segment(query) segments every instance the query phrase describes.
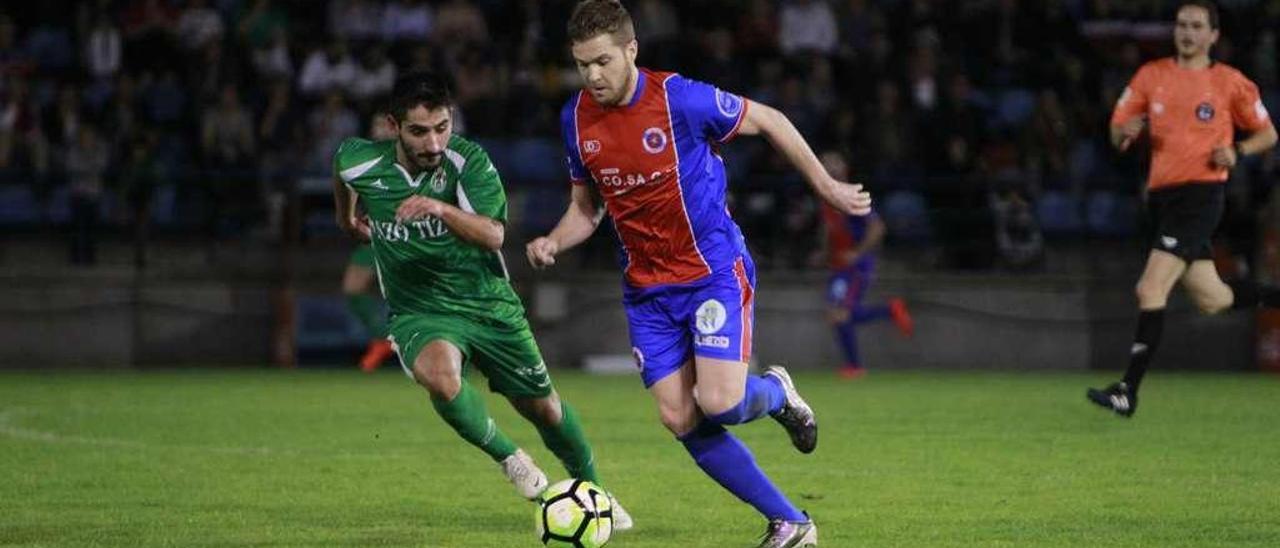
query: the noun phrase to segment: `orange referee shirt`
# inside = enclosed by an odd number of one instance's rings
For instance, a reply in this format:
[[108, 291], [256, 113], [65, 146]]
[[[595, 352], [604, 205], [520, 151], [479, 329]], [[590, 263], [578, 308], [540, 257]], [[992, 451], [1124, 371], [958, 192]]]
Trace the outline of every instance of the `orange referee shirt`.
[[1269, 116], [1261, 100], [1257, 86], [1239, 71], [1225, 64], [1214, 62], [1207, 69], [1182, 69], [1172, 57], [1148, 62], [1140, 68], [1119, 100], [1111, 117], [1111, 125], [1120, 125], [1140, 115], [1146, 115], [1152, 144], [1152, 155], [1148, 187], [1155, 189], [1190, 183], [1215, 183], [1227, 180], [1228, 170], [1214, 166], [1211, 161], [1213, 149], [1220, 146], [1232, 146], [1234, 128], [1250, 132], [1266, 129]]

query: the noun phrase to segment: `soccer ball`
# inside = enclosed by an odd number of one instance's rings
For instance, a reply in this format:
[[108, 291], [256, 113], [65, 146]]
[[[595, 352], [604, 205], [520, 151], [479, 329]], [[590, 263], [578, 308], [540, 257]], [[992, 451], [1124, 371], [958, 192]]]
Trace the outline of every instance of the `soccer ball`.
[[604, 490], [591, 482], [579, 479], [567, 479], [551, 485], [543, 494], [536, 518], [539, 537], [544, 545], [580, 548], [597, 548], [605, 545], [611, 537], [613, 526], [611, 500]]

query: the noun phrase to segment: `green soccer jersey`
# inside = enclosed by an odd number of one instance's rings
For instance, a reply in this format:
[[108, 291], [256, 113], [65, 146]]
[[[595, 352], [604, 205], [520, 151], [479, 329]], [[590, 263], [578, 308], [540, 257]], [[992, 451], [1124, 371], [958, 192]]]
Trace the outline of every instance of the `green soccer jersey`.
[[494, 219], [505, 224], [507, 216], [507, 203], [499, 174], [480, 145], [455, 135], [450, 139], [444, 158], [436, 169], [424, 171], [413, 178], [397, 161], [395, 140], [373, 141], [357, 138], [346, 139], [339, 147], [335, 157], [334, 171], [362, 200], [368, 213], [373, 251], [382, 292], [393, 314], [459, 314], [509, 321], [523, 319], [524, 309], [510, 284], [500, 251], [487, 250], [455, 236], [441, 219], [433, 217], [410, 223], [396, 222], [395, 212], [403, 200], [416, 194], [434, 198], [469, 212]]

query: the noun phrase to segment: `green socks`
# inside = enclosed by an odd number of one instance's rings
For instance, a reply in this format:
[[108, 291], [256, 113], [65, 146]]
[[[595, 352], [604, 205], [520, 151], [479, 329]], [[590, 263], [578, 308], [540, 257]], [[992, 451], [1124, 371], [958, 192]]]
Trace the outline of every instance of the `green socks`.
[[580, 420], [574, 408], [561, 400], [562, 420], [558, 425], [552, 426], [536, 425], [545, 444], [562, 462], [566, 470], [571, 477], [582, 479], [601, 485], [594, 466], [594, 458], [589, 444], [582, 429]]
[[495, 461], [501, 461], [515, 452], [518, 447], [497, 426], [486, 410], [482, 396], [473, 389], [467, 381], [463, 378], [460, 392], [450, 401], [445, 401], [432, 397], [431, 402], [437, 412], [461, 437], [487, 454]]

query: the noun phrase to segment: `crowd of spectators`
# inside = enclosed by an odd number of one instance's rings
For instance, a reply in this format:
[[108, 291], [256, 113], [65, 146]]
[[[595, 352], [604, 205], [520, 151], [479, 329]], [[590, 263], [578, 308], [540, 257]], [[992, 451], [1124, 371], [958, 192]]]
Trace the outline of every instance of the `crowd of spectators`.
[[[534, 150], [558, 150], [558, 108], [579, 83], [567, 55], [565, 25], [574, 0], [45, 0], [0, 7], [0, 222], [76, 227], [72, 259], [93, 262], [92, 236], [101, 224], [130, 228], [143, 240], [151, 222], [198, 231], [211, 239], [247, 233], [267, 222], [271, 194], [282, 192], [304, 174], [326, 176], [334, 147], [344, 137], [361, 134], [398, 73], [427, 67], [451, 74], [460, 111], [458, 129], [491, 145], [513, 193], [563, 193], [564, 181], [522, 178], [525, 163], [560, 164], [557, 154], [507, 158], [515, 143], [544, 142]], [[954, 267], [1035, 266], [1047, 237], [1122, 237], [1135, 231], [1144, 153], [1118, 157], [1105, 145], [1105, 126], [1114, 100], [1142, 61], [1170, 52], [1174, 0], [628, 0], [637, 27], [641, 65], [684, 73], [781, 109], [817, 147], [845, 152], [859, 180], [872, 188], [895, 241], [936, 243], [944, 265]], [[794, 174], [757, 139], [728, 146], [735, 214], [756, 244], [761, 266], [803, 267], [811, 262], [816, 230], [816, 206]], [[1280, 29], [1280, 0], [1223, 0], [1223, 35], [1214, 56], [1241, 69], [1262, 87], [1267, 105], [1280, 112], [1276, 37]], [[1278, 161], [1274, 155], [1255, 159], [1236, 173], [1227, 225], [1244, 240], [1252, 233], [1250, 217], [1276, 180]]]

